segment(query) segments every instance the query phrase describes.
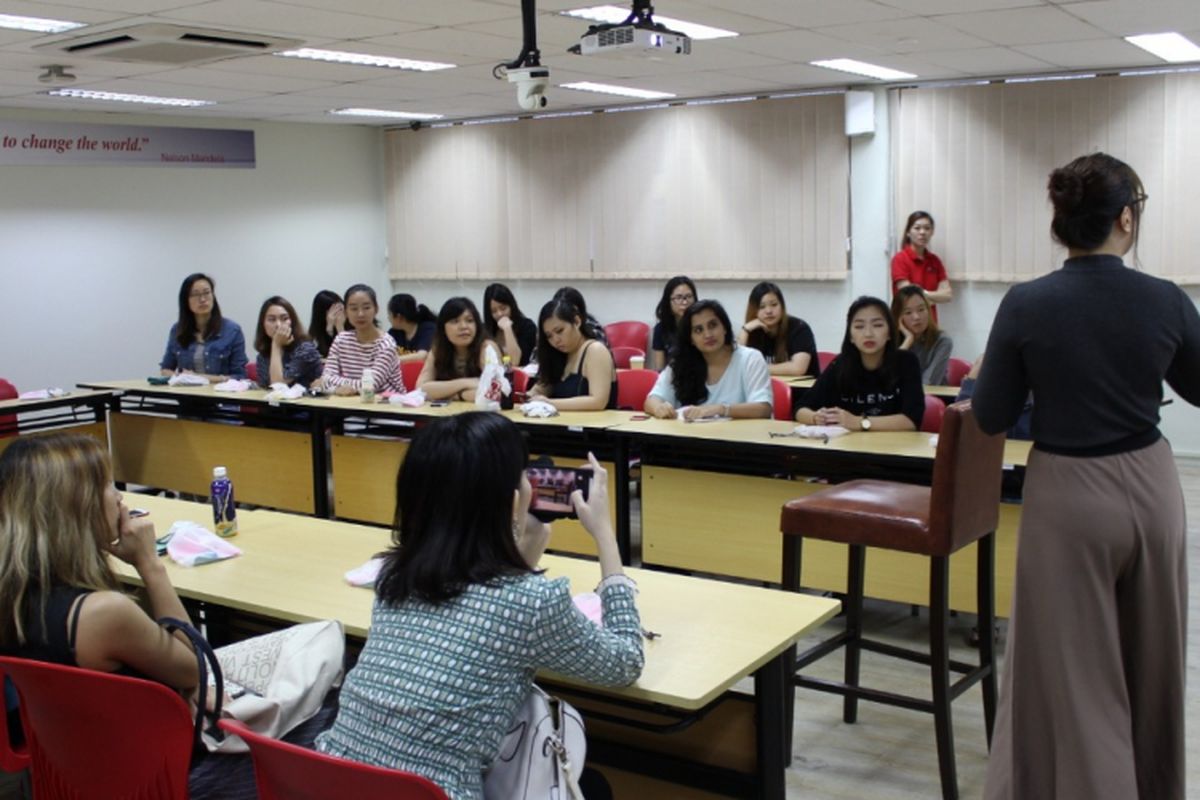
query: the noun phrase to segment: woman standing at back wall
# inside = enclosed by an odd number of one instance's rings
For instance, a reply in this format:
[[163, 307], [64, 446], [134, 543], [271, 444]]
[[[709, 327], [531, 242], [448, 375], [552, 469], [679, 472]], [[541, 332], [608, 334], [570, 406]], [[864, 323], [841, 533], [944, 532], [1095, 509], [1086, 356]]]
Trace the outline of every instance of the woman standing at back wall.
[[[927, 249], [934, 232], [934, 221], [929, 212], [917, 210], [909, 215], [902, 238], [902, 248], [893, 258], [891, 264], [893, 291], [897, 291], [907, 285], [914, 284], [924, 289], [931, 304], [948, 303], [952, 300], [952, 290], [945, 267], [939, 257]], [[932, 309], [933, 320], [937, 321], [936, 304]]]
[[1031, 389], [1035, 398], [1032, 415], [1033, 449], [1028, 459], [1006, 667], [985, 792], [987, 800], [1066, 797], [1094, 800], [1184, 800], [1184, 689], [1188, 593], [1185, 507], [1173, 456], [1158, 427], [1164, 379], [1188, 402], [1200, 405], [1200, 317], [1192, 300], [1178, 286], [1125, 267], [1122, 257], [1135, 247], [1146, 196], [1135, 170], [1111, 156], [1099, 153], [1077, 159], [1050, 174], [1049, 196], [1055, 210], [1051, 230], [1070, 256], [1059, 271], [1009, 289], [997, 312], [973, 400], [979, 426], [988, 433], [1001, 433], [1016, 421]]

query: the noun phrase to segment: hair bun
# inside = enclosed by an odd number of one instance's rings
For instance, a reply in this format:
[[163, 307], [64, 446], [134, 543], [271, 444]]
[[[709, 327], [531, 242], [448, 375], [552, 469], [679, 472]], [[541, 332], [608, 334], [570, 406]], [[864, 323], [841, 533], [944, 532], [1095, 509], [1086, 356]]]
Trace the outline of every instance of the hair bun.
[[1051, 173], [1048, 185], [1049, 196], [1057, 212], [1069, 212], [1079, 207], [1082, 202], [1084, 194], [1084, 179], [1078, 172], [1068, 168], [1058, 168]]

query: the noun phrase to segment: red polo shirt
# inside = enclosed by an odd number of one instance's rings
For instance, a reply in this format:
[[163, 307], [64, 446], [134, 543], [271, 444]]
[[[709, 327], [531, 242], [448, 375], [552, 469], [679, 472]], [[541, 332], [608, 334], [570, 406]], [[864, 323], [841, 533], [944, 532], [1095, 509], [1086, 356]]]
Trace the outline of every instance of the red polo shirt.
[[[898, 282], [903, 280], [922, 287], [926, 292], [935, 291], [942, 280], [947, 280], [947, 274], [944, 265], [936, 255], [927, 249], [923, 257], [916, 255], [911, 245], [907, 245], [894, 256], [891, 263], [891, 272], [894, 292]], [[933, 317], [937, 321], [937, 312], [936, 305], [932, 305]]]

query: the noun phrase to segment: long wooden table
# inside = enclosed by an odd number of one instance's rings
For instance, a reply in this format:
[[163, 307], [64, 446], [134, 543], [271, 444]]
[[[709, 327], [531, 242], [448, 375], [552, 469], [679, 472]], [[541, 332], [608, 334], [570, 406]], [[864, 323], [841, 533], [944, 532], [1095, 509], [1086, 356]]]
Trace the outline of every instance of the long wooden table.
[[[599, 689], [553, 675], [547, 678], [576, 700], [589, 718], [589, 755], [598, 760], [741, 797], [784, 798], [784, 769], [791, 756], [784, 749], [785, 659], [796, 638], [835, 615], [840, 605], [834, 600], [639, 569], [630, 570], [639, 587], [638, 603], [644, 627], [661, 636], [645, 643], [646, 666], [637, 683], [623, 689]], [[331, 618], [340, 620], [351, 637], [367, 636], [374, 593], [347, 585], [342, 576], [389, 545], [388, 533], [378, 528], [262, 510], [239, 512], [239, 535], [231, 541], [245, 552], [241, 557], [189, 569], [167, 562], [170, 577], [182, 597], [270, 620], [288, 623]], [[127, 504], [147, 508], [160, 534], [179, 518], [207, 523], [211, 513], [206, 505], [128, 494]], [[600, 577], [595, 562], [547, 555], [541, 564], [549, 577], [567, 576], [575, 593], [591, 591]], [[751, 675], [754, 679], [753, 703], [729, 695], [734, 684]], [[136, 583], [136, 574], [129, 566], [116, 564], [123, 579]], [[748, 755], [734, 745], [749, 745]]]
[[[826, 480], [868, 477], [930, 484], [935, 450], [931, 435], [924, 433], [852, 433], [826, 441], [779, 436], [793, 431], [794, 423], [769, 420], [743, 420], [692, 424], [650, 419], [619, 426], [611, 432], [628, 437], [642, 457], [642, 563], [775, 583], [781, 576], [780, 508], [784, 502], [822, 489]], [[866, 596], [921, 605], [928, 603], [928, 560], [901, 552], [869, 549], [867, 559]], [[807, 587], [844, 593], [846, 589], [846, 546], [814, 540], [807, 543], [801, 584]], [[997, 607], [1006, 613], [1010, 603], [1020, 505], [1003, 504], [997, 540]], [[975, 611], [975, 560], [971, 546], [952, 557], [951, 605], [958, 610]], [[1012, 469], [1024, 469], [1031, 443], [1007, 441], [1004, 462]]]
[[106, 408], [111, 396], [108, 391], [74, 390], [62, 396], [31, 400], [12, 399], [0, 401], [0, 453], [14, 441], [14, 437], [54, 431], [68, 430], [94, 436], [107, 444]]

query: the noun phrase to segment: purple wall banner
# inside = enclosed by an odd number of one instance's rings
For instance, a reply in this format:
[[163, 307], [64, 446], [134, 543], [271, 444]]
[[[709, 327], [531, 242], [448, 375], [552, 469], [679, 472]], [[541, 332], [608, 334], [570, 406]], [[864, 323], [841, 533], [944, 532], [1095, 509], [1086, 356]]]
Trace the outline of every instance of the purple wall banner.
[[0, 120], [0, 165], [134, 165], [203, 168], [255, 168], [255, 133], [251, 130], [60, 123], [31, 121], [27, 122]]

